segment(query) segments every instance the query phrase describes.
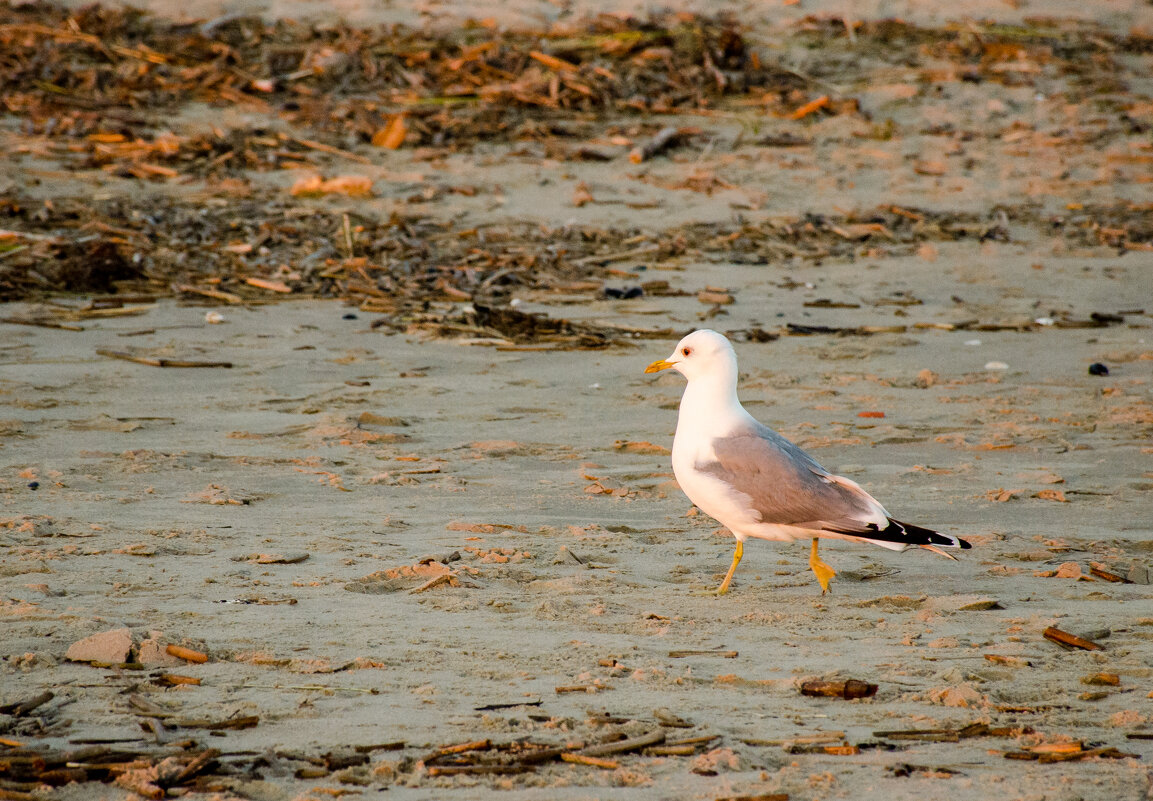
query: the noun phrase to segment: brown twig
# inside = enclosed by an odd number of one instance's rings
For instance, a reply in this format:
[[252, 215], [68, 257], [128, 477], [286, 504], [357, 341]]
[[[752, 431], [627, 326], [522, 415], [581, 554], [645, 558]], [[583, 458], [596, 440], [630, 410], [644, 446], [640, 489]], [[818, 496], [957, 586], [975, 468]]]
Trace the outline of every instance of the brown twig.
[[293, 138], [293, 141], [305, 147], [345, 158], [349, 160], [368, 165], [374, 164], [371, 160], [357, 154], [329, 145], [314, 140], [298, 138]]
[[581, 755], [597, 757], [613, 755], [642, 749], [646, 747], [663, 743], [667, 737], [664, 729], [658, 728], [643, 735], [615, 742], [586, 747], [576, 752]]
[[695, 656], [716, 656], [728, 659], [734, 659], [739, 656], [739, 652], [731, 650], [715, 650], [693, 649], [675, 650], [668, 653], [668, 658], [683, 658]]
[[8, 316], [0, 319], [0, 321], [12, 324], [50, 328], [73, 331], [85, 331], [84, 327], [70, 324], [39, 319], [23, 318]]
[[658, 131], [649, 142], [633, 149], [629, 154], [629, 161], [634, 164], [639, 164], [656, 156], [673, 145], [682, 133], [681, 129], [674, 126], [668, 126]]
[[1043, 631], [1043, 637], [1066, 647], [1093, 651], [1098, 650], [1104, 650], [1104, 646], [1090, 640], [1085, 639], [1064, 631], [1053, 626], [1050, 626]]
[[20, 717], [24, 716], [55, 697], [54, 693], [50, 691], [45, 691], [37, 695], [22, 701], [14, 702], [0, 707], [0, 714], [5, 714]]
[[175, 291], [184, 293], [195, 294], [214, 299], [221, 300], [234, 305], [241, 304], [244, 302], [244, 298], [236, 294], [214, 289], [185, 284], [179, 284], [174, 287]]
[[854, 679], [837, 681], [825, 681], [815, 680], [803, 682], [799, 690], [803, 695], [815, 697], [838, 697], [846, 699], [854, 699], [874, 696], [878, 689], [878, 685]]
[[156, 357], [141, 356], [127, 352], [100, 348], [95, 351], [99, 355], [145, 365], [164, 368], [230, 368], [234, 365], [230, 362], [218, 361], [201, 361], [172, 359]]
[[559, 755], [561, 760], [569, 763], [580, 764], [597, 767], [604, 769], [616, 769], [620, 767], [619, 763], [615, 761], [573, 752], [565, 752]]

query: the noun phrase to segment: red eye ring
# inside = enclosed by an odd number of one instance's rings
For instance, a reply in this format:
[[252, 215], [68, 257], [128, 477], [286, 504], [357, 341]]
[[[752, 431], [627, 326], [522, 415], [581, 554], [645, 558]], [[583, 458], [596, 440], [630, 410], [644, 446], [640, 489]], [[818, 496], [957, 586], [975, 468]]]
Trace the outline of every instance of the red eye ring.
[[684, 347], [681, 352], [683, 356], [687, 357], [691, 355], [692, 351], [692, 349], [688, 347]]

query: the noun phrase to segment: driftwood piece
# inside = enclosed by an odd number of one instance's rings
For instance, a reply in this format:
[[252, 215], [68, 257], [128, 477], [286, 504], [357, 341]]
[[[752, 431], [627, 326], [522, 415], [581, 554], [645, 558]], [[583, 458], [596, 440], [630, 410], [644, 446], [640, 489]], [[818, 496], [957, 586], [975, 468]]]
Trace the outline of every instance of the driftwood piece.
[[664, 729], [659, 728], [637, 737], [604, 744], [591, 746], [581, 749], [575, 753], [585, 756], [600, 757], [629, 752], [642, 749], [646, 747], [663, 743], [666, 737]]
[[620, 767], [619, 763], [615, 761], [579, 753], [569, 752], [565, 752], [560, 755], [561, 760], [569, 763], [580, 764], [607, 769], [616, 769]]
[[96, 353], [100, 355], [154, 367], [183, 368], [231, 368], [234, 364], [224, 361], [206, 361], [173, 359], [157, 357], [143, 356], [127, 352], [101, 348], [97, 348]]
[[1043, 631], [1044, 638], [1066, 647], [1092, 651], [1100, 650], [1104, 650], [1104, 646], [1091, 640], [1085, 639], [1064, 631], [1053, 626], [1050, 626]]
[[799, 691], [804, 695], [814, 697], [838, 697], [846, 699], [853, 699], [871, 697], [877, 693], [878, 685], [854, 679], [831, 681], [812, 680], [803, 682]]
[[673, 145], [682, 134], [681, 129], [674, 126], [667, 126], [658, 131], [649, 142], [634, 148], [629, 154], [629, 161], [634, 164], [639, 164], [660, 154]]
[[5, 714], [20, 718], [56, 697], [51, 691], [45, 691], [37, 695], [23, 700], [0, 706], [0, 714]]

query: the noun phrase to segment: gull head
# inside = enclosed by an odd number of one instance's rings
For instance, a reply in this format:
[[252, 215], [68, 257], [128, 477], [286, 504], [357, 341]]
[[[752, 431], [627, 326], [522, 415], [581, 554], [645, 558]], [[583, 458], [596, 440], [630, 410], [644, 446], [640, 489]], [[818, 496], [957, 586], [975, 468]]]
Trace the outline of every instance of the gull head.
[[698, 378], [717, 377], [724, 375], [736, 376], [736, 356], [728, 339], [715, 331], [704, 329], [693, 332], [682, 339], [668, 358], [652, 362], [645, 370], [646, 374], [668, 369], [675, 369], [691, 381]]

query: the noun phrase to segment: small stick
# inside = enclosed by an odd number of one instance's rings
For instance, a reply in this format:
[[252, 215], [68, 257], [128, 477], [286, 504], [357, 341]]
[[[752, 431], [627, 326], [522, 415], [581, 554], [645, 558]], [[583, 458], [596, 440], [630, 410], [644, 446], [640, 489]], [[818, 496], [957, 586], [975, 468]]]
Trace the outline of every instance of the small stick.
[[305, 147], [339, 156], [360, 163], [370, 165], [374, 163], [371, 160], [357, 154], [332, 146], [317, 141], [298, 138], [293, 138], [293, 141]]
[[452, 766], [431, 766], [427, 768], [429, 776], [446, 776], [472, 774], [504, 775], [530, 772], [534, 770], [530, 765], [474, 765]]
[[7, 714], [17, 717], [22, 717], [55, 697], [54, 693], [50, 691], [45, 691], [37, 695], [22, 701], [11, 703], [0, 707], [0, 713]]
[[698, 650], [690, 649], [688, 650], [675, 650], [668, 653], [668, 658], [682, 658], [694, 656], [717, 656], [728, 659], [733, 659], [739, 656], [739, 651], [707, 650]]
[[170, 644], [166, 648], [166, 652], [170, 655], [191, 662], [202, 664], [207, 662], [208, 658], [207, 654], [177, 645]]
[[174, 286], [176, 291], [185, 293], [196, 294], [215, 299], [224, 301], [231, 304], [241, 304], [245, 301], [241, 296], [231, 293], [213, 289], [184, 284]]
[[629, 154], [629, 161], [634, 164], [639, 164], [658, 155], [671, 146], [680, 134], [680, 128], [669, 126], [662, 129], [647, 143], [632, 150]]
[[203, 770], [214, 760], [221, 754], [220, 750], [215, 748], [208, 748], [195, 757], [192, 761], [187, 764], [179, 774], [172, 780], [171, 785], [179, 785], [184, 783], [191, 779]]
[[492, 746], [492, 742], [488, 739], [473, 741], [451, 745], [443, 746], [422, 759], [426, 763], [435, 759], [445, 756], [458, 754], [476, 750], [489, 750]]
[[1049, 640], [1067, 647], [1076, 648], [1093, 651], [1098, 650], [1104, 650], [1103, 646], [1095, 642], [1081, 638], [1052, 626], [1050, 626], [1043, 631], [1043, 637]]
[[658, 728], [644, 735], [615, 742], [587, 747], [577, 752], [582, 755], [598, 757], [624, 753], [663, 743], [666, 737], [664, 729]]
[[218, 721], [200, 720], [179, 720], [172, 722], [177, 726], [184, 728], [197, 728], [213, 730], [224, 729], [245, 729], [257, 726], [259, 722], [259, 716], [251, 715]]
[[570, 763], [587, 765], [612, 770], [620, 767], [619, 763], [615, 761], [581, 754], [579, 753], [565, 752], [560, 755], [561, 760]]
[[102, 308], [86, 308], [76, 309], [69, 312], [71, 316], [83, 318], [111, 318], [141, 315], [157, 307], [153, 305], [122, 306]]
[[174, 717], [174, 713], [168, 711], [139, 695], [131, 695], [128, 700], [131, 707], [135, 710], [134, 714], [151, 717], [162, 718], [160, 719]]
[[878, 689], [878, 685], [869, 683], [854, 679], [839, 681], [822, 681], [816, 680], [803, 682], [800, 688], [802, 694], [808, 696], [838, 697], [846, 699], [854, 699], [874, 696]]
[[876, 731], [872, 733], [874, 737], [903, 740], [908, 739], [936, 742], [960, 742], [960, 735], [957, 731], [946, 729], [927, 729], [919, 730]]
[[691, 756], [695, 754], [696, 750], [695, 746], [689, 745], [666, 745], [662, 746], [657, 746], [649, 748], [646, 753], [656, 756]]
[[[352, 236], [352, 232], [349, 214], [345, 213], [342, 216], [342, 230], [344, 237], [344, 241], [347, 253], [347, 257], [350, 259], [354, 257], [354, 244]], [[360, 274], [365, 275], [362, 269]]]
[[270, 685], [247, 683], [240, 687], [245, 688], [278, 690], [335, 693], [340, 692], [368, 694], [376, 695], [380, 692], [378, 688], [366, 688], [335, 686], [319, 684], [299, 685], [280, 685], [274, 684]]
[[786, 752], [792, 754], [798, 754], [821, 753], [837, 756], [856, 755], [860, 753], [859, 746], [843, 743], [839, 745], [823, 745], [819, 744], [811, 745], [797, 745], [787, 746]]
[[246, 277], [244, 282], [251, 286], [269, 291], [288, 294], [292, 293], [293, 289], [283, 282], [264, 279], [256, 277]]
[[369, 753], [380, 750], [387, 751], [403, 750], [406, 746], [406, 741], [393, 741], [393, 742], [365, 745], [354, 745], [354, 750], [359, 753]]
[[592, 264], [604, 264], [658, 253], [660, 249], [659, 245], [648, 245], [614, 253], [606, 254], [592, 255], [570, 260], [569, 264], [573, 266], [582, 266]]
[[95, 352], [99, 355], [123, 360], [154, 367], [191, 368], [229, 368], [233, 366], [231, 362], [213, 361], [197, 361], [141, 356], [122, 351], [116, 351], [99, 347]]
[[158, 745], [164, 745], [167, 740], [167, 731], [160, 719], [146, 717], [138, 721], [141, 729], [152, 733]]
[[83, 331], [85, 327], [71, 324], [54, 322], [45, 320], [31, 319], [8, 316], [0, 319], [0, 321], [12, 324], [16, 324], [74, 331]]
[[521, 707], [526, 706], [538, 707], [542, 705], [542, 699], [538, 699], [531, 701], [496, 703], [475, 707], [473, 711], [491, 711]]
[[799, 120], [823, 108], [827, 107], [830, 103], [830, 99], [828, 95], [823, 95], [803, 105], [791, 114], [789, 118], [793, 120]]
[[545, 748], [520, 755], [519, 764], [524, 765], [532, 765], [548, 761], [559, 758], [565, 752], [565, 748]]
[[1097, 562], [1090, 562], [1090, 574], [1114, 583], [1133, 583], [1128, 578], [1115, 573], [1107, 569], [1105, 565]]
[[555, 693], [560, 694], [576, 692], [585, 692], [597, 689], [594, 685], [563, 685], [554, 687]]
[[576, 64], [560, 58], [534, 50], [529, 52], [530, 57], [553, 70], [560, 72], [579, 72], [579, 68]]

